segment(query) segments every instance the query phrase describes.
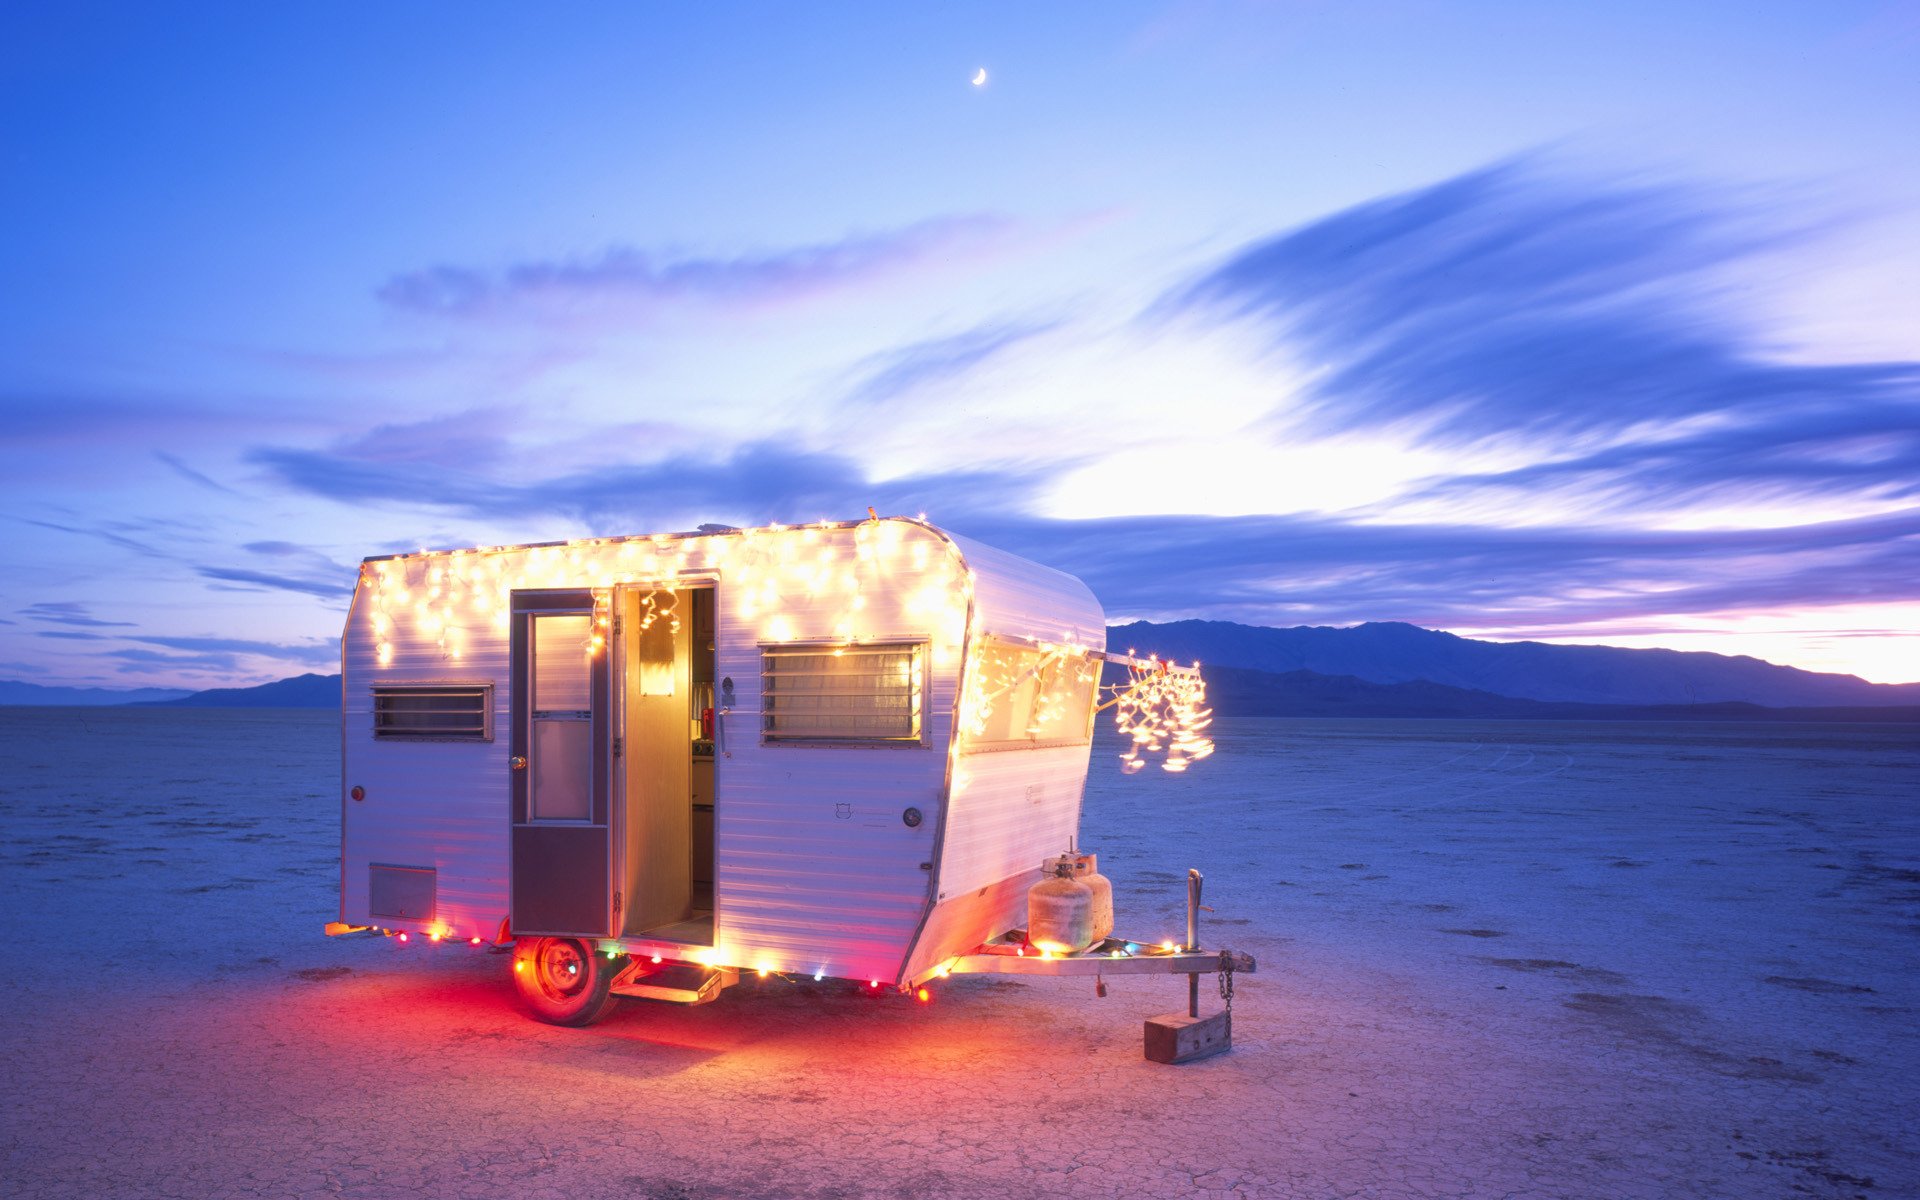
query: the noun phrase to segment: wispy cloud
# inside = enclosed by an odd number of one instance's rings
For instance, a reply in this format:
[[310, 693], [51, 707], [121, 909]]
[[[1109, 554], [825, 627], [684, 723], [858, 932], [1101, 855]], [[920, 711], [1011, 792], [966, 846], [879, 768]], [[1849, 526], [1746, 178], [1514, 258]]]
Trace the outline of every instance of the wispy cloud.
[[923, 386], [958, 381], [982, 364], [1013, 347], [1057, 328], [1059, 322], [995, 321], [949, 336], [925, 340], [871, 357], [854, 369], [857, 382], [847, 395], [850, 403], [865, 406], [892, 401]]
[[1403, 620], [1431, 626], [1483, 626], [1498, 621], [1585, 623], [1667, 614], [1908, 600], [1920, 575], [1920, 507], [1880, 517], [1752, 530], [1639, 531], [1568, 527], [1506, 529], [1472, 525], [1379, 525], [1316, 517], [1143, 517], [1064, 522], [1005, 517], [981, 520], [963, 531], [1074, 573], [1087, 581], [1111, 613], [1150, 617], [1207, 616], [1272, 624]]
[[8, 417], [0, 426], [0, 445], [24, 446], [63, 443], [99, 450], [110, 445], [150, 446], [157, 441], [178, 441], [220, 433], [239, 432], [268, 437], [267, 430], [326, 426], [329, 421], [315, 418], [300, 405], [288, 402], [263, 403], [251, 396], [219, 400], [195, 396], [78, 394], [53, 392], [0, 394], [0, 408]]
[[148, 541], [133, 537], [112, 527], [107, 521], [93, 527], [78, 526], [59, 522], [27, 518], [23, 518], [24, 523], [55, 531], [99, 540], [142, 557], [164, 559], [175, 558], [173, 554], [154, 545]]
[[1316, 370], [1273, 416], [1287, 437], [1393, 427], [1415, 432], [1426, 445], [1521, 448], [1533, 461], [1516, 469], [1432, 480], [1409, 500], [1503, 491], [1494, 507], [1552, 491], [1577, 496], [1586, 506], [1655, 511], [1701, 500], [1723, 505], [1787, 497], [1912, 496], [1920, 473], [1920, 364], [1785, 362], [1742, 310], [1729, 281], [1761, 269], [1765, 254], [1805, 243], [1817, 223], [1783, 216], [1779, 196], [1555, 171], [1540, 159], [1522, 159], [1357, 207], [1244, 248], [1173, 293], [1155, 310], [1263, 325], [1275, 347]]
[[1707, 500], [1723, 505], [1765, 503], [1782, 496], [1856, 495], [1900, 502], [1920, 495], [1920, 405], [1867, 404], [1852, 410], [1797, 413], [1751, 424], [1722, 423], [1701, 432], [1667, 437], [1653, 436], [1497, 473], [1461, 475], [1431, 482], [1406, 499], [1439, 498], [1503, 492], [1508, 503], [1553, 492], [1575, 493], [1588, 509], [1650, 510]]
[[101, 657], [117, 661], [122, 673], [145, 674], [157, 669], [179, 674], [229, 678], [241, 668], [238, 656], [228, 653], [167, 653], [136, 647], [106, 651]]
[[509, 435], [527, 424], [525, 415], [507, 408], [475, 408], [413, 421], [385, 423], [336, 444], [336, 452], [343, 457], [375, 463], [456, 467], [473, 472], [490, 468], [510, 453]]
[[340, 652], [336, 643], [326, 641], [299, 643], [287, 643], [219, 637], [131, 636], [127, 640], [172, 650], [199, 653], [244, 654], [311, 664], [327, 664], [337, 661]]
[[396, 308], [449, 317], [470, 317], [530, 306], [615, 304], [629, 308], [691, 302], [753, 306], [784, 303], [863, 284], [963, 252], [977, 252], [1006, 237], [1013, 227], [1004, 217], [977, 215], [934, 219], [886, 232], [854, 235], [839, 240], [731, 257], [664, 254], [618, 245], [590, 257], [524, 261], [496, 269], [440, 265], [395, 276], [378, 289], [379, 299]]
[[154, 457], [184, 478], [205, 488], [227, 495], [238, 495], [235, 490], [214, 480], [203, 473], [193, 468], [176, 456], [162, 451], [154, 451]]
[[1029, 500], [1045, 476], [1015, 467], [985, 467], [890, 480], [875, 479], [852, 457], [758, 441], [719, 456], [677, 455], [646, 464], [588, 469], [533, 480], [502, 478], [432, 466], [368, 461], [348, 453], [265, 447], [251, 457], [290, 487], [346, 503], [412, 505], [445, 509], [479, 517], [520, 520], [539, 515], [562, 515], [604, 531], [660, 528], [661, 523], [690, 515], [736, 522], [761, 522], [860, 514], [870, 505], [894, 513], [942, 507], [1017, 507]]
[[240, 568], [201, 566], [196, 572], [204, 578], [232, 583], [255, 585], [259, 588], [288, 591], [328, 599], [335, 599], [350, 595], [353, 589], [350, 577], [343, 576], [347, 582], [335, 582]]
[[36, 621], [87, 628], [134, 627], [134, 622], [103, 620], [92, 616], [86, 603], [71, 601], [47, 601], [34, 603], [18, 610], [20, 615]]
[[231, 566], [196, 564], [193, 569], [200, 577], [226, 584], [244, 585], [251, 589], [282, 590], [328, 599], [351, 595], [355, 568], [336, 562], [329, 556], [311, 547], [282, 540], [263, 540], [244, 544], [241, 549], [255, 556], [274, 560], [284, 565], [275, 570]]

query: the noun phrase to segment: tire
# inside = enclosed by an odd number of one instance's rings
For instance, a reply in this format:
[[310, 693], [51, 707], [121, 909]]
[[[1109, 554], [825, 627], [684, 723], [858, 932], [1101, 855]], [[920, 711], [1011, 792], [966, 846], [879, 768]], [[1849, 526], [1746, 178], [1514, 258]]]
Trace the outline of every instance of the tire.
[[609, 993], [610, 984], [623, 965], [624, 958], [612, 959], [596, 954], [580, 939], [556, 937], [522, 938], [513, 955], [513, 977], [516, 989], [531, 1015], [550, 1024], [574, 1027], [587, 1026], [605, 1017], [617, 999]]

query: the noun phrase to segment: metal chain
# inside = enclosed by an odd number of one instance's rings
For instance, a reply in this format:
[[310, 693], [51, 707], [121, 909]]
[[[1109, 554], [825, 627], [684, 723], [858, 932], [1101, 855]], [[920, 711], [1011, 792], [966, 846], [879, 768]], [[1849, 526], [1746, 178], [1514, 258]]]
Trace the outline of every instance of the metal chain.
[[1230, 952], [1222, 951], [1220, 957], [1220, 966], [1217, 977], [1218, 988], [1227, 1012], [1231, 1012], [1235, 987], [1234, 980], [1234, 964]]

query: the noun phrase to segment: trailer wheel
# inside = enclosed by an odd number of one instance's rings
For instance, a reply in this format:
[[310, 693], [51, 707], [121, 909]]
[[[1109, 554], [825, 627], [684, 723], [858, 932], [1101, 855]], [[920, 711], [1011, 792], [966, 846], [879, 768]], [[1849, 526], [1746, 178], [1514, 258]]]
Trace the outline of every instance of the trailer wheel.
[[533, 1016], [551, 1024], [575, 1027], [589, 1025], [605, 1016], [616, 1000], [609, 992], [610, 984], [619, 967], [619, 961], [596, 954], [578, 938], [538, 937], [523, 940], [514, 955], [514, 980], [517, 991]]

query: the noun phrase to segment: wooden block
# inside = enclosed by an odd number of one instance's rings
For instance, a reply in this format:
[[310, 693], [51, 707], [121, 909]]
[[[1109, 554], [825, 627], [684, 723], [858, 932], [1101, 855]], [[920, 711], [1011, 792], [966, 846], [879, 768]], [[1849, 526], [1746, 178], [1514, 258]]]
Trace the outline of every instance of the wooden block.
[[1209, 1016], [1194, 1018], [1183, 1012], [1164, 1014], [1146, 1019], [1144, 1033], [1145, 1057], [1151, 1061], [1170, 1064], [1185, 1063], [1223, 1052], [1231, 1047], [1231, 1014], [1223, 1011]]

